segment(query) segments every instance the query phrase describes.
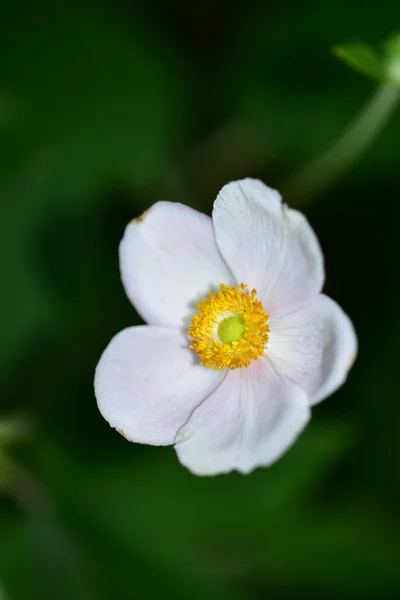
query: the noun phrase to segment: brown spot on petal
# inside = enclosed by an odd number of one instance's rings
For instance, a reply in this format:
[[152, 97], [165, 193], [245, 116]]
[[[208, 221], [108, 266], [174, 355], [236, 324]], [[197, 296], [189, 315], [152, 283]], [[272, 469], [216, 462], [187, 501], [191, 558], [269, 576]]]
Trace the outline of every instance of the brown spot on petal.
[[138, 217], [134, 219], [130, 222], [131, 224], [138, 223], [142, 222], [146, 217], [150, 211], [151, 210], [151, 206], [150, 208], [143, 212], [143, 214]]
[[120, 429], [115, 430], [126, 439], [127, 439], [126, 435], [123, 429], [119, 430]]
[[355, 361], [357, 357], [357, 351], [354, 351], [351, 355], [347, 365], [347, 371], [351, 371], [350, 370], [354, 364]]

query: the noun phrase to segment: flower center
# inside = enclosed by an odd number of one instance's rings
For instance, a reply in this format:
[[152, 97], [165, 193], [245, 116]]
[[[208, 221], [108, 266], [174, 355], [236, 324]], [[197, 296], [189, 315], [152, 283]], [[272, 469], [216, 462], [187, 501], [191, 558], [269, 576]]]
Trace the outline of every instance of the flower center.
[[223, 344], [230, 344], [236, 341], [243, 339], [245, 334], [245, 323], [243, 319], [240, 315], [236, 315], [223, 319], [219, 325], [218, 330], [218, 334]]
[[248, 291], [245, 284], [234, 287], [221, 284], [220, 291], [214, 293], [210, 292], [209, 297], [204, 299], [197, 305], [198, 311], [193, 317], [189, 329], [189, 334], [193, 342], [190, 348], [195, 350], [200, 357], [203, 365], [216, 369], [248, 367], [252, 360], [263, 356], [268, 338], [268, 316], [257, 296], [256, 290]]

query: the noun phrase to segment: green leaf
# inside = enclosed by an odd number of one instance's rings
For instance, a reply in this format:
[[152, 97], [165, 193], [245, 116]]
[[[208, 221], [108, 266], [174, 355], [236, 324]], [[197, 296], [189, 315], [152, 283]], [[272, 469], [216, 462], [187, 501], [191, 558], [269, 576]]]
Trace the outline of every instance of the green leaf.
[[347, 44], [335, 46], [333, 49], [335, 56], [344, 62], [353, 69], [369, 77], [378, 81], [382, 80], [384, 76], [384, 70], [380, 58], [373, 48], [366, 44], [361, 42], [355, 42]]
[[386, 76], [389, 81], [397, 86], [400, 86], [400, 34], [396, 34], [388, 39], [385, 45], [385, 49], [386, 61], [385, 68]]
[[[226, 45], [223, 67], [215, 94], [220, 96], [226, 116], [248, 132], [248, 139], [263, 140], [269, 150], [266, 166], [253, 168], [253, 172], [263, 175], [265, 179], [276, 184], [299, 165], [313, 159], [325, 149], [349, 123], [371, 91], [371, 80], [366, 77], [356, 77], [350, 69], [342, 68], [334, 56], [329, 56], [332, 48], [354, 38], [354, 22], [357, 22], [357, 38], [361, 40], [385, 40], [390, 27], [399, 20], [395, 2], [385, 0], [381, 8], [382, 19], [358, 19], [365, 10], [365, 2], [359, 1], [337, 0], [329, 6], [329, 27], [321, 28], [319, 24], [327, 21], [327, 8], [324, 2], [312, 2], [305, 7], [302, 3], [292, 3], [289, 20], [286, 10], [277, 10], [272, 20], [269, 8], [265, 3], [252, 13], [248, 30], [241, 31], [242, 45], [237, 49], [232, 45]], [[367, 177], [385, 177], [389, 163], [396, 160], [400, 130], [400, 113], [382, 133], [379, 141], [351, 176], [363, 183]], [[352, 13], [350, 18], [342, 19], [349, 9]], [[266, 23], [270, 24], [266, 36]]]

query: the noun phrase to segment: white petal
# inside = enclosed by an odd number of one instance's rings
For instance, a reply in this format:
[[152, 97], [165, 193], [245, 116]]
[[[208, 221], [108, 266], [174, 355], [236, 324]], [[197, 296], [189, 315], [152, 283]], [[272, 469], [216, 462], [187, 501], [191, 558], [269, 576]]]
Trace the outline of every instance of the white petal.
[[335, 302], [326, 296], [321, 294], [308, 305], [283, 317], [270, 320], [270, 336], [266, 352], [280, 373], [298, 383], [309, 394], [311, 405], [319, 402], [334, 392], [337, 388], [343, 384], [356, 356], [357, 350], [357, 341], [353, 326], [349, 318]]
[[279, 193], [257, 180], [247, 179], [227, 184], [221, 191], [214, 205], [213, 220], [216, 240], [222, 254], [238, 282], [247, 284], [251, 288], [255, 288], [267, 312], [272, 316], [280, 316], [300, 307], [321, 291], [324, 280], [323, 256], [314, 232], [303, 215], [282, 205]]
[[290, 447], [309, 420], [310, 411], [305, 393], [295, 384], [280, 377], [266, 359], [259, 359], [246, 368], [230, 371], [222, 384], [198, 407], [178, 434], [176, 448], [180, 462], [197, 475], [212, 475], [237, 470], [243, 473], [248, 473], [257, 467], [269, 465], [275, 461]]
[[151, 324], [175, 327], [186, 325], [198, 302], [211, 290], [219, 288], [220, 283], [231, 283], [232, 275], [223, 260], [216, 246], [210, 217], [178, 203], [158, 202], [144, 215], [127, 226], [120, 247], [120, 265], [123, 284], [128, 296], [144, 320]]
[[188, 349], [186, 339], [178, 331], [160, 327], [141, 326], [125, 329], [114, 337], [104, 352], [97, 366], [95, 378], [95, 392], [100, 410], [104, 418], [130, 441], [155, 445], [166, 445], [174, 443], [176, 433], [199, 403], [207, 397], [225, 377], [225, 371], [217, 371], [201, 366], [196, 359], [195, 353]]

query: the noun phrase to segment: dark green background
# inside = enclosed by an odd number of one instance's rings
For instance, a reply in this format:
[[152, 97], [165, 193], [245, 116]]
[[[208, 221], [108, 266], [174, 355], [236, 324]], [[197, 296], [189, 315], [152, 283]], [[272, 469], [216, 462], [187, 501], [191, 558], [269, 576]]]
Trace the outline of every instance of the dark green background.
[[31, 425], [26, 439], [0, 450], [0, 598], [10, 600], [125, 600], [143, 597], [185, 599], [400, 598], [400, 405], [398, 260], [400, 133], [399, 111], [350, 174], [321, 197], [302, 206], [321, 240], [327, 267], [326, 291], [353, 317], [360, 341], [360, 354], [346, 386], [313, 411], [313, 420], [297, 444], [272, 468], [214, 478], [196, 478], [179, 465], [172, 449], [130, 445], [110, 428], [97, 411], [91, 380], [100, 354], [116, 331], [140, 321], [124, 294], [119, 278], [117, 249], [125, 224], [159, 199], [178, 200], [209, 213], [219, 188], [229, 180], [254, 175], [280, 188], [290, 174], [324, 150], [373, 92], [375, 84], [338, 62], [330, 52], [332, 45], [357, 38], [377, 45], [400, 27], [399, 1], [334, 0], [250, 2], [184, 2], [180, 0], [69, 2], [3, 0], [0, 7], [0, 212], [1, 416], [24, 415]]

